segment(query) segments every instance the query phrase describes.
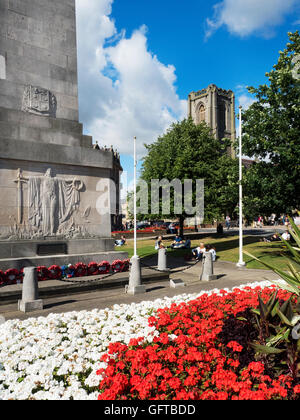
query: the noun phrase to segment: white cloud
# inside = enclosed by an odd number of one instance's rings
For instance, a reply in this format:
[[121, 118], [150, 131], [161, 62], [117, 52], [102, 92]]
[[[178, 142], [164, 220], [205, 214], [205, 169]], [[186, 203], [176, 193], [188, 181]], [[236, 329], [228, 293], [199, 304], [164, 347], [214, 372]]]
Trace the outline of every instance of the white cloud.
[[214, 17], [211, 19], [207, 19], [207, 24], [208, 28], [206, 34], [208, 38], [211, 34], [225, 24], [230, 33], [243, 37], [253, 34], [260, 35], [268, 38], [274, 36], [274, 28], [282, 23], [287, 15], [295, 10], [298, 0], [224, 0], [223, 2], [217, 3], [214, 7]]
[[247, 85], [241, 83], [237, 85], [236, 85], [235, 89], [236, 97], [236, 103], [238, 107], [242, 106], [244, 110], [247, 110], [256, 100], [256, 98], [248, 92]]
[[138, 152], [140, 156], [145, 152], [143, 144], [153, 142], [174, 121], [185, 117], [187, 113], [187, 106], [186, 101], [180, 100], [176, 92], [176, 76], [174, 66], [161, 63], [156, 55], [149, 51], [147, 43], [147, 28], [143, 26], [135, 30], [131, 36], [127, 38], [124, 31], [118, 33], [111, 16], [113, 0], [76, 0], [77, 12], [79, 86], [80, 118], [88, 132], [103, 145], [113, 145], [119, 152], [133, 154], [128, 148], [128, 142], [136, 135], [138, 140]]
[[237, 97], [239, 106], [242, 106], [244, 110], [248, 109], [255, 101], [255, 99], [249, 95], [243, 94]]

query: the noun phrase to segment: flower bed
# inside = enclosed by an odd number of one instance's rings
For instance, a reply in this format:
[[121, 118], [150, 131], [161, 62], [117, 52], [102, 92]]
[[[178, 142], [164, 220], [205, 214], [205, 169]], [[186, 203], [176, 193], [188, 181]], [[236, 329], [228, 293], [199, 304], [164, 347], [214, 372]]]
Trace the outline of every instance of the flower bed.
[[[156, 315], [149, 318], [149, 324], [159, 334], [149, 341], [147, 337], [131, 339], [128, 345], [121, 343], [111, 343], [108, 352], [100, 360], [107, 363], [107, 367], [101, 369], [97, 372], [101, 377], [99, 400], [133, 399], [146, 400], [244, 400], [300, 399], [300, 376], [293, 375], [292, 365], [281, 366], [282, 361], [275, 357], [269, 358], [256, 353], [250, 343], [259, 336], [254, 326], [255, 320], [250, 308], [258, 308], [258, 292], [260, 288], [253, 290], [249, 289], [230, 292], [220, 291], [221, 295], [204, 295], [197, 299], [188, 303], [174, 304], [170, 307], [158, 310]], [[262, 299], [267, 302], [274, 290], [266, 287], [262, 293]], [[284, 291], [280, 290], [277, 297], [282, 301], [287, 301], [291, 295]], [[293, 357], [290, 353], [289, 360]]]
[[[109, 381], [102, 385], [102, 398], [117, 391], [116, 398], [147, 397], [141, 394], [141, 370], [146, 369], [145, 376], [149, 381], [149, 363], [152, 367], [157, 386], [156, 391], [146, 386], [144, 392], [153, 392], [159, 399], [169, 392], [169, 385], [174, 398], [180, 389], [178, 380], [185, 381], [189, 398], [195, 398], [199, 396], [193, 381], [198, 379], [199, 372], [208, 376], [201, 390], [203, 398], [233, 397], [245, 390], [244, 397], [258, 398], [267, 395], [273, 398], [291, 398], [295, 395], [294, 386], [290, 385], [286, 377], [268, 380], [262, 372], [262, 366], [246, 359], [245, 350], [232, 334], [232, 327], [229, 323], [227, 331], [228, 338], [220, 336], [219, 341], [220, 347], [215, 349], [214, 344], [218, 331], [221, 335], [225, 319], [224, 314], [235, 314], [239, 311], [243, 311], [246, 305], [256, 305], [258, 291], [272, 285], [268, 282], [237, 288], [234, 292], [214, 290], [191, 295], [185, 294], [169, 298], [129, 305], [115, 305], [110, 309], [54, 314], [36, 319], [32, 318], [24, 321], [12, 320], [0, 325], [0, 399], [20, 399], [53, 400], [74, 399], [78, 400], [97, 399], [99, 392], [99, 376], [95, 373], [105, 374], [105, 381], [112, 378], [111, 371], [115, 368], [115, 374], [121, 380], [112, 387]], [[126, 363], [135, 363], [134, 383], [130, 385], [129, 396], [123, 393], [128, 387], [125, 381], [129, 373], [123, 369], [122, 361], [114, 358], [118, 353], [121, 357], [127, 347]], [[176, 364], [177, 371], [170, 370], [174, 356], [178, 359], [178, 352], [182, 351], [182, 359], [186, 349], [190, 349], [182, 363]], [[220, 309], [213, 309], [215, 301], [220, 301]], [[172, 317], [179, 310], [185, 317]], [[248, 387], [249, 381], [255, 383], [249, 393]], [[204, 360], [198, 360], [201, 347]], [[264, 289], [264, 296], [269, 295], [271, 289]], [[164, 363], [163, 372], [159, 371], [159, 363]], [[201, 328], [199, 335], [196, 330], [201, 320]], [[145, 354], [150, 355], [146, 364]], [[137, 340], [143, 336], [143, 344]], [[184, 399], [187, 394], [177, 395]], [[239, 370], [246, 372], [238, 376]], [[107, 355], [111, 343], [122, 343], [112, 345]], [[196, 339], [194, 346], [191, 337]], [[199, 311], [200, 307], [203, 312], [203, 317]], [[103, 355], [106, 360], [100, 362]], [[192, 387], [194, 394], [189, 394]]]

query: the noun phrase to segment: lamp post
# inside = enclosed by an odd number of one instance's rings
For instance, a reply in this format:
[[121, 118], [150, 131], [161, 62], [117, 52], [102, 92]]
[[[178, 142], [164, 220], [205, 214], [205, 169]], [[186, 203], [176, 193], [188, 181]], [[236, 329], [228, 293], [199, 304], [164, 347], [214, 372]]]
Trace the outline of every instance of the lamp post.
[[126, 293], [133, 295], [138, 294], [145, 293], [146, 291], [145, 286], [142, 285], [141, 278], [142, 278], [141, 273], [140, 259], [137, 253], [137, 190], [137, 186], [136, 182], [137, 174], [137, 164], [136, 141], [136, 137], [134, 137], [134, 254], [130, 261], [131, 263], [129, 279], [129, 285], [125, 289]]
[[243, 261], [243, 202], [242, 193], [243, 195], [242, 186], [242, 106], [240, 106], [239, 109], [239, 118], [240, 122], [239, 131], [239, 261], [237, 264], [238, 267], [243, 267], [247, 264]]

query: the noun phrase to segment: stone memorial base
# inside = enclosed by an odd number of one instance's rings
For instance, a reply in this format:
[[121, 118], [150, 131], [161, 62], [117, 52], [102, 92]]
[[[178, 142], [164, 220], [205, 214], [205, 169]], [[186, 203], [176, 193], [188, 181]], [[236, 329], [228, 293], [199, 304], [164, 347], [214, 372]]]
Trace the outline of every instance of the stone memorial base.
[[181, 280], [179, 279], [174, 279], [170, 280], [170, 288], [176, 288], [185, 287], [185, 283]]
[[34, 257], [52, 255], [85, 254], [90, 253], [94, 253], [98, 251], [114, 251], [114, 240], [110, 238], [80, 239], [71, 239], [69, 240], [53, 238], [43, 240], [36, 240], [4, 241], [0, 241], [0, 258], [3, 259], [15, 257], [16, 258], [25, 257]]
[[25, 267], [34, 266], [45, 266], [74, 264], [81, 262], [88, 264], [93, 261], [98, 262], [107, 261], [110, 263], [117, 259], [123, 260], [128, 258], [128, 253], [120, 251], [114, 251], [114, 240], [109, 238], [87, 239], [59, 240], [54, 238], [52, 240], [36, 241], [38, 240], [18, 241], [11, 242], [7, 241], [0, 241], [0, 270], [5, 271], [10, 268], [14, 268], [19, 270]]
[[18, 310], [25, 313], [41, 310], [43, 310], [43, 300], [37, 300], [30, 302], [25, 302], [21, 300], [19, 301], [18, 302]]

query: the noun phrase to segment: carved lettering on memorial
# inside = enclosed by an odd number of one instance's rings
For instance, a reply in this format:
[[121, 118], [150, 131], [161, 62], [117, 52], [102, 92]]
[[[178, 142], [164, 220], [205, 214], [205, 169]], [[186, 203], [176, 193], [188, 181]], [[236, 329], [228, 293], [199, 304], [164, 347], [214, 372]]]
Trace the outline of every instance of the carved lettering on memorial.
[[56, 118], [56, 113], [57, 103], [56, 98], [49, 90], [39, 87], [29, 85], [25, 87], [23, 96], [22, 111], [32, 113], [32, 114], [46, 116]]

